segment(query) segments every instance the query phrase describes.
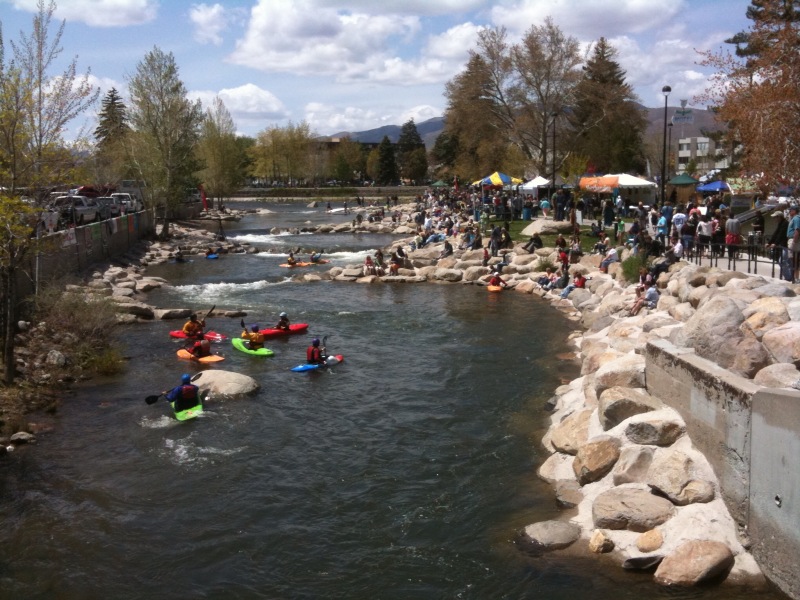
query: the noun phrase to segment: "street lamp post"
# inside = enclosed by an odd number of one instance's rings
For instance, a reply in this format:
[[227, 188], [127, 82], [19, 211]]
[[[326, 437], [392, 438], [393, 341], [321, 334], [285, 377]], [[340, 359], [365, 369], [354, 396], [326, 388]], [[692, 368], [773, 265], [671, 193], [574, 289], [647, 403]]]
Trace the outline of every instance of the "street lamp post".
[[551, 115], [553, 119], [553, 133], [552, 156], [552, 182], [554, 193], [556, 189], [556, 119], [558, 115], [558, 112], [553, 112]]
[[669, 94], [671, 91], [671, 87], [667, 85], [662, 88], [662, 92], [665, 98], [664, 109], [663, 138], [662, 164], [661, 179], [661, 206], [664, 206], [665, 202], [665, 189], [666, 167], [666, 155], [667, 133], [667, 103]]
[[671, 139], [673, 124], [671, 121], [668, 124], [668, 149], [667, 164], [668, 170], [667, 168], [668, 175], [672, 176], [672, 171], [670, 167], [671, 165], [671, 156], [672, 152]]

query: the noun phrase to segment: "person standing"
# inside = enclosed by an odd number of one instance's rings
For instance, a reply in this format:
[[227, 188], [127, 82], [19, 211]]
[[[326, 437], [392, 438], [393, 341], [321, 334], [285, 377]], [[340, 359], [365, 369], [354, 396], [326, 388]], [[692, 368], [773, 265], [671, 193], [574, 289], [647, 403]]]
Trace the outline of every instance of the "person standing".
[[789, 250], [789, 258], [792, 263], [792, 282], [797, 284], [800, 279], [800, 217], [797, 204], [791, 204], [789, 208], [789, 223], [787, 229], [787, 246]]

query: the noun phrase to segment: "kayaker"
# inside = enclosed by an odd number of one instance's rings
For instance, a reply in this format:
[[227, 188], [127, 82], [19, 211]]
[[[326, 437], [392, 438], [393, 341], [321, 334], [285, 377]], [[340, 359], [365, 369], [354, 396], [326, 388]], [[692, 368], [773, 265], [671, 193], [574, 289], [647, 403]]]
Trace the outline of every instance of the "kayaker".
[[281, 318], [275, 327], [275, 329], [286, 331], [290, 331], [290, 322], [288, 316], [286, 312], [281, 312], [279, 316]]
[[509, 285], [500, 277], [500, 273], [495, 271], [490, 279], [488, 283], [489, 286], [497, 286], [506, 287]]
[[307, 363], [312, 364], [325, 364], [325, 347], [320, 348], [320, 341], [318, 338], [314, 338], [311, 345], [307, 349]]
[[188, 374], [183, 374], [181, 380], [181, 385], [177, 386], [169, 391], [162, 392], [168, 401], [172, 403], [175, 411], [179, 412], [187, 410], [200, 404], [201, 400], [198, 387], [191, 383], [191, 376]]
[[321, 259], [322, 255], [322, 251], [320, 251], [316, 253], [311, 253], [310, 258], [310, 262], [315, 263], [319, 263]]
[[251, 332], [248, 332], [245, 328], [241, 336], [242, 338], [247, 340], [247, 344], [250, 350], [257, 350], [263, 348], [265, 338], [264, 335], [259, 332], [259, 326], [256, 324], [251, 327]]
[[294, 266], [297, 262], [294, 256], [294, 255], [293, 251], [290, 251], [288, 257], [287, 262], [290, 266]]
[[189, 318], [189, 321], [186, 322], [182, 330], [186, 337], [195, 339], [198, 338], [202, 338], [204, 334], [204, 329], [206, 324], [204, 319], [199, 321], [196, 313], [192, 313]]
[[189, 351], [195, 358], [200, 358], [211, 355], [211, 341], [204, 339], [195, 342]]

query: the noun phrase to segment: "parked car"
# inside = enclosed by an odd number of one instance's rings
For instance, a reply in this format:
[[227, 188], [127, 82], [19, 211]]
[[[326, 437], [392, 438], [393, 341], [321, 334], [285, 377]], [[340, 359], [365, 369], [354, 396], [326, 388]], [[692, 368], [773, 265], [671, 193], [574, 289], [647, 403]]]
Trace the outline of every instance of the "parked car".
[[123, 213], [123, 209], [120, 199], [110, 196], [102, 196], [95, 199], [98, 205], [101, 220], [118, 217]]
[[129, 193], [118, 192], [110, 194], [112, 198], [116, 198], [120, 203], [123, 208], [123, 212], [127, 213], [136, 212], [143, 210], [143, 204], [139, 198], [133, 196]]
[[63, 196], [56, 198], [51, 208], [58, 211], [62, 220], [69, 224], [81, 225], [98, 220], [99, 212], [99, 208], [94, 199], [85, 196], [73, 195], [71, 196]]

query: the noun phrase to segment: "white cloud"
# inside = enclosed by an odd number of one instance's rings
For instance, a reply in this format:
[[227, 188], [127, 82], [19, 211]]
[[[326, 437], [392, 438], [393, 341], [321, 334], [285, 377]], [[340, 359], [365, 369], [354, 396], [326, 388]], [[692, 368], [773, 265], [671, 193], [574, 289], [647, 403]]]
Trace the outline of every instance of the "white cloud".
[[409, 109], [383, 109], [376, 107], [339, 107], [318, 102], [311, 102], [305, 106], [305, 119], [316, 133], [323, 135], [328, 135], [345, 131], [362, 131], [376, 128], [387, 125], [400, 125], [413, 118], [416, 124], [442, 115], [442, 108], [428, 105], [422, 105]]
[[283, 103], [272, 93], [253, 84], [249, 83], [233, 88], [222, 89], [217, 92], [205, 90], [189, 92], [188, 97], [193, 100], [200, 99], [205, 109], [210, 107], [215, 97], [219, 96], [224, 103], [239, 130], [251, 132], [262, 129], [271, 124], [288, 119], [290, 115]]
[[331, 8], [344, 9], [366, 13], [387, 13], [421, 15], [425, 16], [462, 14], [480, 9], [492, 3], [486, 0], [383, 0], [379, 2], [372, 0], [316, 0], [317, 5]]
[[195, 28], [194, 33], [194, 38], [198, 43], [203, 44], [210, 43], [218, 46], [223, 42], [221, 34], [228, 26], [227, 12], [223, 6], [217, 3], [213, 5], [203, 4], [193, 5], [189, 12], [189, 19]]
[[[90, 26], [103, 27], [121, 27], [146, 23], [154, 20], [157, 16], [158, 4], [157, 0], [58, 0], [55, 17], [74, 22], [82, 22]], [[34, 13], [37, 12], [37, 0], [11, 0], [11, 4], [16, 8]]]

